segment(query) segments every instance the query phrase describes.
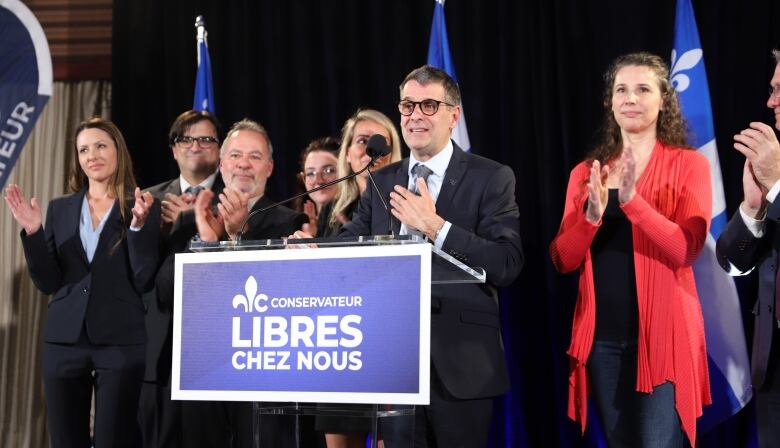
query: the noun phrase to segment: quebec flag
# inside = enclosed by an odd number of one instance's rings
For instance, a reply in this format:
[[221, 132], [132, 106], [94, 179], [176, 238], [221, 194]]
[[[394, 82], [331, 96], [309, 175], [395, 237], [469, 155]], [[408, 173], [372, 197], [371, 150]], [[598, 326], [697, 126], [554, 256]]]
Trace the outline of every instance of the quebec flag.
[[195, 87], [193, 105], [193, 109], [199, 111], [207, 111], [214, 115], [215, 111], [213, 85], [211, 71], [211, 66], [207, 40], [207, 32], [205, 28], [205, 23], [202, 16], [196, 17], [197, 41], [197, 70]]
[[[450, 53], [445, 19], [444, 4], [445, 0], [435, 0], [435, 2], [427, 60], [427, 64], [440, 69], [444, 71], [457, 82], [454, 65]], [[471, 147], [468, 135], [463, 104], [461, 99], [461, 114], [457, 124], [452, 133], [452, 138], [458, 146], [465, 151], [469, 151]]]
[[0, 190], [4, 187], [28, 137], [45, 105], [52, 94], [53, 79], [51, 58], [47, 40], [39, 23], [29, 9], [19, 0], [0, 0]]
[[703, 56], [693, 9], [690, 0], [677, 0], [675, 34], [671, 60], [671, 81], [679, 96], [683, 113], [693, 134], [689, 142], [708, 158], [711, 171], [713, 203], [711, 227], [705, 246], [694, 266], [694, 272], [704, 318], [712, 396], [712, 405], [704, 408], [703, 415], [697, 422], [699, 431], [705, 432], [734, 414], [745, 406], [752, 396], [749, 364], [738, 296], [733, 280], [718, 264], [715, 253], [716, 240], [727, 224], [726, 206], [721, 173], [715, 138], [709, 93]]

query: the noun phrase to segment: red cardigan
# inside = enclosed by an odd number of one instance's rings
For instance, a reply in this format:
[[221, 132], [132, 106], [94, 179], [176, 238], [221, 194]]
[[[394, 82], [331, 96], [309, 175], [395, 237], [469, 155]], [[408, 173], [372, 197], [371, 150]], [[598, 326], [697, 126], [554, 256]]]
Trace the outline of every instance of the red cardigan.
[[[632, 226], [639, 317], [637, 378], [636, 391], [650, 393], [654, 387], [670, 380], [675, 386], [675, 405], [683, 428], [693, 447], [696, 439], [696, 418], [701, 415], [703, 406], [711, 403], [703, 320], [700, 303], [697, 295], [692, 267], [705, 242], [711, 217], [711, 184], [708, 160], [696, 151], [670, 147], [657, 141], [645, 170], [637, 181], [635, 198], [621, 207]], [[584, 160], [572, 170], [567, 190], [564, 214], [559, 231], [549, 248], [556, 270], [565, 273], [580, 268], [578, 299], [576, 303], [570, 348], [567, 353], [570, 357], [568, 416], [580, 424], [584, 433], [586, 423], [588, 386], [585, 368], [593, 342], [596, 312], [592, 261], [589, 247], [601, 223], [594, 225], [586, 220], [584, 211], [587, 198], [590, 162]]]

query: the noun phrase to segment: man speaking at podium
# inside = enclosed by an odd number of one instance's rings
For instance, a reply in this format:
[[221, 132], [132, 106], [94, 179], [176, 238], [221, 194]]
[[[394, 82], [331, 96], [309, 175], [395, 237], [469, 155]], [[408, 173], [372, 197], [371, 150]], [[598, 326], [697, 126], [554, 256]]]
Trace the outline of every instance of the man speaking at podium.
[[[461, 113], [459, 86], [446, 72], [425, 65], [410, 72], [400, 86], [399, 108], [403, 138], [411, 151], [410, 157], [382, 169], [374, 175], [379, 191], [389, 195], [390, 212], [386, 211], [375, 189], [368, 188], [361, 198], [358, 211], [353, 221], [345, 225], [340, 236], [352, 236], [385, 234], [392, 227], [394, 234], [421, 234], [436, 246], [467, 265], [486, 269], [486, 284], [433, 285], [431, 292], [431, 405], [417, 407], [415, 412], [414, 437], [416, 447], [486, 447], [492, 411], [492, 399], [508, 390], [509, 382], [500, 332], [497, 287], [507, 286], [517, 277], [523, 264], [514, 175], [509, 167], [462, 150], [449, 139]], [[385, 427], [384, 436], [388, 447], [394, 447], [392, 434], [397, 432]], [[399, 443], [409, 440], [407, 433]]]

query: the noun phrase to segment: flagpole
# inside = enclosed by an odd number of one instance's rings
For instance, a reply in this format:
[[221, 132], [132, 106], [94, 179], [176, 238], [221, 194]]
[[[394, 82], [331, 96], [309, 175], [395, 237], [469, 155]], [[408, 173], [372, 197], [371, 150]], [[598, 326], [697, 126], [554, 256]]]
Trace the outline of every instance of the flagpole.
[[213, 83], [211, 73], [211, 66], [207, 40], [208, 34], [206, 30], [204, 16], [198, 15], [195, 20], [197, 59], [197, 69], [193, 105], [193, 110], [205, 110], [215, 114]]

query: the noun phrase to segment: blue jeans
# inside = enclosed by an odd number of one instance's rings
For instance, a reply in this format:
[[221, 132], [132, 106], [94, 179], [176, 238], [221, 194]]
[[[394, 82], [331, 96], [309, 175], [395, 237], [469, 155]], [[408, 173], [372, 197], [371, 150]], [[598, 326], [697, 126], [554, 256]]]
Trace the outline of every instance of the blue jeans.
[[587, 370], [591, 388], [602, 422], [609, 447], [646, 448], [683, 448], [683, 434], [679, 418], [675, 408], [675, 393], [673, 383], [667, 382], [655, 387], [651, 394], [636, 392], [637, 346], [635, 342], [625, 343], [602, 341], [595, 341], [588, 361]]

